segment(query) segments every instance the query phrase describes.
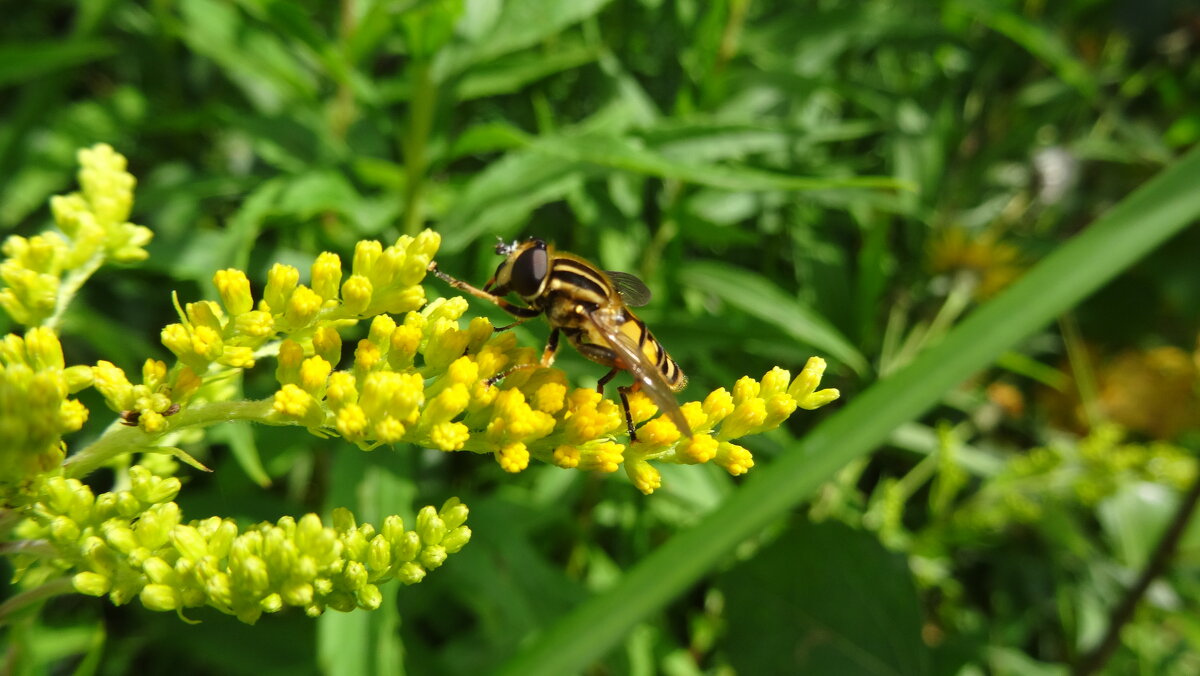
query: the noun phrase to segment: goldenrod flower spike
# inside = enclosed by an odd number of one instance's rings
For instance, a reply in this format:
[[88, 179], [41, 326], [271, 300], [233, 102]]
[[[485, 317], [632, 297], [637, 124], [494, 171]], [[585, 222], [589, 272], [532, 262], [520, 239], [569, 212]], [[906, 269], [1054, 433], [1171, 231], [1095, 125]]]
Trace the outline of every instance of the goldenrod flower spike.
[[[660, 487], [661, 479], [650, 462], [699, 463], [714, 461], [733, 475], [743, 474], [755, 464], [748, 450], [732, 441], [778, 427], [798, 408], [814, 409], [838, 398], [837, 390], [816, 390], [826, 363], [814, 357], [796, 379], [777, 367], [758, 380], [742, 377], [729, 392], [722, 388], [708, 394], [702, 402], [689, 402], [680, 407], [695, 434], [685, 439], [667, 417], [655, 417], [657, 407], [640, 392], [630, 398], [631, 415], [640, 426], [637, 443], [628, 448], [617, 440], [625, 428], [620, 406], [590, 388], [569, 389], [560, 370], [536, 368], [517, 371], [491, 387], [484, 381], [511, 365], [535, 362], [535, 350], [518, 346], [512, 333], [495, 333], [487, 319], [475, 318], [463, 327], [466, 299], [455, 297], [432, 301], [420, 311], [409, 311], [401, 317], [377, 316], [355, 351], [353, 363], [338, 371], [327, 372], [328, 362], [308, 354], [300, 343], [289, 340], [281, 344], [277, 374], [281, 387], [273, 399], [276, 422], [302, 424], [318, 435], [339, 434], [367, 449], [380, 444], [408, 443], [449, 452], [462, 450], [491, 454], [506, 472], [520, 472], [534, 459], [568, 468], [613, 472], [623, 464], [633, 483], [645, 493]], [[376, 271], [384, 257], [379, 245], [359, 246], [355, 260], [359, 267]]]
[[40, 498], [29, 512], [31, 517], [19, 526], [20, 537], [46, 540], [57, 552], [56, 566], [63, 571], [75, 570], [73, 581], [77, 592], [104, 597], [119, 605], [137, 599], [150, 610], [179, 612], [208, 605], [248, 623], [286, 606], [297, 606], [313, 617], [327, 610], [376, 609], [383, 600], [378, 586], [392, 579], [413, 585], [470, 541], [466, 507], [453, 497], [439, 510], [428, 506], [419, 511], [414, 530], [406, 530], [400, 517], [388, 517], [378, 530], [369, 524], [357, 524], [349, 510], [335, 509], [332, 525], [325, 525], [315, 513], [239, 529], [234, 520], [215, 517], [186, 523], [174, 499], [180, 488], [179, 479], [158, 477], [137, 464], [129, 469], [130, 489], [96, 496], [78, 480], [53, 477], [43, 481]]
[[[159, 447], [170, 433], [235, 420], [304, 426], [319, 436], [339, 435], [365, 450], [403, 442], [446, 452], [465, 451], [491, 455], [506, 472], [520, 472], [536, 460], [565, 468], [611, 473], [623, 466], [636, 488], [650, 494], [663, 483], [656, 463], [715, 463], [735, 476], [754, 466], [750, 451], [734, 442], [779, 426], [798, 408], [815, 409], [839, 397], [836, 389], [817, 390], [826, 363], [813, 357], [796, 379], [777, 367], [758, 380], [746, 377], [680, 407], [693, 435], [685, 438], [643, 393], [630, 396], [629, 413], [640, 427], [637, 443], [627, 444], [621, 407], [589, 388], [572, 388], [558, 369], [522, 368], [490, 386], [489, 379], [514, 366], [537, 363], [538, 351], [479, 317], [467, 319], [468, 301], [454, 296], [426, 303], [422, 281], [439, 245], [439, 235], [428, 230], [392, 243], [358, 242], [347, 270], [338, 255], [323, 252], [312, 264], [307, 285], [297, 267], [275, 265], [257, 297], [244, 271], [221, 269], [212, 278], [220, 299], [177, 304], [178, 321], [162, 328], [161, 341], [177, 357], [174, 364], [147, 359], [137, 383], [113, 363], [68, 367], [53, 327], [79, 286], [104, 262], [144, 259], [151, 232], [128, 222], [134, 184], [122, 157], [104, 145], [81, 152], [80, 192], [53, 200], [52, 209], [61, 232], [6, 240], [0, 270], [0, 305], [29, 330], [0, 339], [0, 503], [25, 517], [13, 530], [19, 538], [47, 541], [58, 553], [23, 569], [29, 582], [70, 574], [79, 592], [179, 613], [205, 604], [249, 622], [292, 605], [314, 616], [328, 609], [377, 608], [382, 601], [379, 584], [395, 578], [408, 585], [419, 581], [467, 543], [466, 507], [451, 499], [440, 510], [424, 507], [411, 531], [395, 516], [378, 525], [358, 524], [350, 512], [335, 509], [331, 526], [312, 514], [243, 529], [221, 516], [186, 523], [175, 500], [181, 481], [170, 476], [176, 457], [204, 469], [178, 449]], [[65, 459], [63, 436], [82, 427], [89, 411], [70, 395], [93, 385], [120, 419], [95, 442]], [[264, 401], [232, 401], [232, 376], [274, 356], [278, 391]], [[154, 451], [128, 470], [129, 489], [96, 495], [75, 478], [135, 451]], [[343, 363], [342, 328], [369, 321], [349, 363]]]
[[7, 287], [0, 291], [0, 306], [17, 322], [26, 326], [45, 325], [54, 326], [79, 287], [106, 261], [133, 262], [145, 259], [148, 255], [144, 247], [152, 237], [152, 232], [145, 227], [127, 222], [133, 203], [134, 177], [127, 172], [125, 158], [104, 143], [78, 152], [80, 192], [51, 198], [51, 210], [60, 232], [50, 232], [28, 238], [11, 236], [5, 240], [2, 250], [5, 258], [0, 264], [0, 278]]

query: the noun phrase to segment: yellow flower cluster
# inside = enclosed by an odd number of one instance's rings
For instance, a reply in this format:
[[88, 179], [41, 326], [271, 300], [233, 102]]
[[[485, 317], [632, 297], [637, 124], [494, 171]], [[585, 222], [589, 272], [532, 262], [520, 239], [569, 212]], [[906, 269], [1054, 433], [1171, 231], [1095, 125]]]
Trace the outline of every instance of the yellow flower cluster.
[[409, 443], [447, 451], [465, 450], [492, 454], [504, 470], [518, 473], [534, 458], [562, 467], [614, 472], [623, 464], [636, 487], [648, 494], [661, 485], [658, 472], [648, 461], [694, 464], [714, 461], [735, 476], [754, 466], [750, 452], [732, 440], [776, 428], [798, 408], [814, 409], [838, 398], [836, 389], [817, 390], [826, 363], [815, 357], [794, 381], [784, 369], [774, 368], [759, 381], [742, 377], [729, 393], [723, 387], [709, 394], [703, 402], [689, 402], [682, 407], [695, 436], [685, 440], [667, 417], [650, 418], [658, 411], [648, 397], [636, 392], [629, 401], [635, 422], [642, 423], [637, 442], [628, 448], [614, 439], [626, 430], [620, 406], [591, 389], [568, 389], [565, 373], [555, 369], [528, 369], [515, 372], [493, 387], [484, 381], [513, 365], [532, 363], [538, 357], [531, 348], [518, 348], [512, 333], [496, 333], [488, 320], [475, 317], [464, 328], [459, 320], [469, 306], [463, 297], [436, 300], [420, 311], [410, 311], [399, 322], [384, 314], [374, 318], [367, 337], [358, 343], [349, 369], [334, 371], [339, 350], [322, 349], [314, 337], [314, 355], [307, 356], [301, 344], [287, 340], [281, 348], [277, 375], [282, 385], [273, 399], [275, 416], [304, 425], [318, 435], [337, 434], [368, 449], [380, 444]]
[[[157, 363], [145, 367], [143, 386], [131, 389], [120, 370], [104, 362], [96, 368], [104, 370], [110, 381], [120, 385], [103, 391], [111, 408], [128, 413], [125, 418], [151, 434], [164, 430], [166, 411], [177, 410], [198, 387], [202, 379], [222, 370], [251, 368], [262, 354], [269, 354], [278, 344], [281, 381], [293, 358], [306, 349], [336, 362], [342, 346], [336, 327], [352, 324], [363, 318], [417, 309], [425, 303], [424, 290], [419, 284], [440, 240], [436, 234], [428, 230], [415, 238], [404, 236], [386, 249], [377, 241], [360, 241], [356, 248], [349, 277], [345, 278], [340, 258], [334, 253], [322, 253], [311, 266], [311, 285], [300, 284], [300, 271], [293, 266], [277, 264], [270, 271], [261, 299], [255, 303], [246, 274], [236, 269], [219, 270], [213, 278], [222, 302], [202, 301], [187, 304], [180, 313], [181, 321], [164, 327], [161, 336], [163, 344], [178, 357], [181, 366], [164, 373]], [[289, 336], [282, 344], [272, 343], [282, 334]]]
[[31, 328], [23, 338], [12, 334], [0, 339], [0, 505], [11, 505], [26, 488], [32, 476], [55, 469], [64, 457], [61, 435], [79, 430], [87, 419], [88, 411], [80, 402], [68, 396], [88, 387], [92, 382], [90, 368], [83, 366], [66, 367], [60, 341], [50, 329]]
[[4, 262], [0, 262], [0, 277], [7, 287], [0, 291], [0, 306], [18, 323], [27, 326], [40, 324], [56, 316], [88, 277], [105, 261], [130, 262], [144, 259], [148, 255], [144, 247], [151, 240], [152, 232], [145, 227], [127, 222], [133, 203], [134, 177], [126, 171], [126, 159], [105, 143], [78, 152], [81, 168], [78, 175], [81, 192], [51, 198], [51, 209], [60, 232], [50, 232], [29, 238], [10, 236], [3, 245]]
[[384, 599], [378, 586], [395, 578], [404, 584], [416, 584], [469, 541], [471, 532], [464, 524], [469, 510], [453, 497], [439, 510], [427, 505], [418, 514], [414, 530], [407, 530], [400, 516], [388, 516], [378, 530], [370, 524], [357, 524], [348, 509], [334, 510], [332, 527], [324, 525], [315, 513], [240, 529], [232, 519], [215, 517], [184, 524], [179, 506], [173, 501], [180, 488], [179, 479], [156, 477], [143, 467], [134, 465], [129, 471], [130, 489], [93, 496], [90, 489], [76, 480], [57, 477], [44, 480], [40, 499], [30, 511], [30, 517], [17, 528], [20, 538], [47, 541], [57, 553], [56, 568], [77, 571], [72, 580], [77, 591], [94, 596], [107, 596], [118, 606], [136, 598], [151, 611], [178, 611], [207, 605], [247, 623], [290, 605], [316, 617], [328, 608], [345, 612], [357, 608], [376, 609]]

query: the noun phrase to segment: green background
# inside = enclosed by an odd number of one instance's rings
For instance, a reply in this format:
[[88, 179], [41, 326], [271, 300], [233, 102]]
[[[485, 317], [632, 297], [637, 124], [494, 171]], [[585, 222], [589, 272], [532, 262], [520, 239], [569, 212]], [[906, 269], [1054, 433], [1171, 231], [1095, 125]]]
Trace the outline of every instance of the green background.
[[[171, 289], [184, 301], [215, 297], [213, 271], [244, 267], [258, 289], [275, 261], [307, 268], [317, 253], [433, 227], [443, 235], [442, 268], [481, 283], [496, 266], [495, 239], [538, 235], [609, 268], [638, 273], [656, 293], [641, 315], [691, 378], [687, 399], [779, 365], [797, 372], [811, 354], [825, 357], [843, 400], [749, 443], [758, 464], [743, 482], [709, 466], [665, 467], [663, 489], [645, 498], [623, 478], [536, 467], [509, 477], [488, 458], [404, 448], [367, 453], [293, 429], [222, 425], [187, 449], [217, 471], [207, 477], [188, 471], [179, 501], [189, 519], [216, 514], [249, 522], [346, 505], [370, 522], [457, 495], [471, 507], [472, 543], [419, 586], [383, 589], [388, 600], [376, 613], [266, 616], [252, 628], [211, 610], [189, 613], [199, 624], [87, 597], [60, 597], [2, 630], [16, 673], [514, 673], [831, 673], [848, 674], [1065, 673], [1101, 641], [1123, 590], [1139, 575], [1188, 482], [1107, 469], [1010, 476], [1032, 449], [1054, 448], [1069, 469], [1083, 437], [1114, 420], [1153, 463], [1160, 444], [1196, 449], [1195, 349], [1200, 302], [1200, 204], [1200, 115], [1200, 7], [1196, 2], [1007, 1], [521, 0], [284, 2], [264, 0], [92, 0], [11, 4], [0, 23], [0, 231], [29, 235], [49, 225], [48, 197], [74, 189], [75, 150], [103, 140], [127, 156], [138, 183], [134, 220], [156, 231], [145, 264], [101, 270], [71, 307], [62, 332], [69, 363], [109, 360], [134, 373], [146, 357], [167, 358], [157, 334], [173, 317]], [[1193, 673], [1200, 663], [1196, 538], [1186, 536], [1122, 633], [1106, 668], [1112, 673]], [[1135, 374], [1156, 373], [1136, 356], [1166, 347], [1194, 364], [1175, 397], [1184, 425], [1139, 427], [1106, 407], [1105, 393], [1138, 385], [1106, 376], [1119, 355], [1134, 355]], [[583, 387], [603, 370], [565, 349], [558, 363]], [[85, 398], [94, 419], [71, 443], [79, 447], [108, 424], [100, 400]], [[1007, 414], [989, 387], [999, 382], [1021, 396], [1023, 410]], [[536, 321], [517, 330], [521, 344], [540, 348], [548, 329]], [[248, 396], [271, 393], [269, 368], [245, 381]], [[1021, 520], [1012, 496], [1036, 502], [1043, 519]], [[947, 242], [980, 242], [967, 256]], [[1175, 391], [1151, 377], [1149, 392]]]

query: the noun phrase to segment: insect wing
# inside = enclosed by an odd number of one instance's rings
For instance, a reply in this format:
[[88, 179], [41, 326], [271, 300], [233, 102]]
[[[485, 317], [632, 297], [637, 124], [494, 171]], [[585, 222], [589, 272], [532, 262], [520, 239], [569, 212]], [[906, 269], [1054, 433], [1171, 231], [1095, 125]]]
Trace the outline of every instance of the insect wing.
[[630, 372], [652, 400], [670, 419], [684, 436], [692, 438], [692, 432], [673, 393], [662, 374], [655, 365], [651, 363], [635, 341], [603, 316], [596, 313], [590, 313], [589, 318], [608, 344], [618, 356], [622, 365]]
[[632, 307], [640, 307], [649, 303], [652, 295], [650, 290], [641, 279], [632, 274], [618, 271], [604, 271], [622, 297], [625, 304]]

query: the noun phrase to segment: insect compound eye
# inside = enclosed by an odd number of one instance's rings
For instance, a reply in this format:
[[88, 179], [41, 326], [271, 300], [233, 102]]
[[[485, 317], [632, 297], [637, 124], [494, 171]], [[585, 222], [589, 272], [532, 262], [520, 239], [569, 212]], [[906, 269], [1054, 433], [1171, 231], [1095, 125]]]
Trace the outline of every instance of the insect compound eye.
[[538, 241], [519, 255], [511, 266], [509, 287], [520, 296], [531, 296], [536, 294], [548, 272], [548, 253], [543, 242]]

